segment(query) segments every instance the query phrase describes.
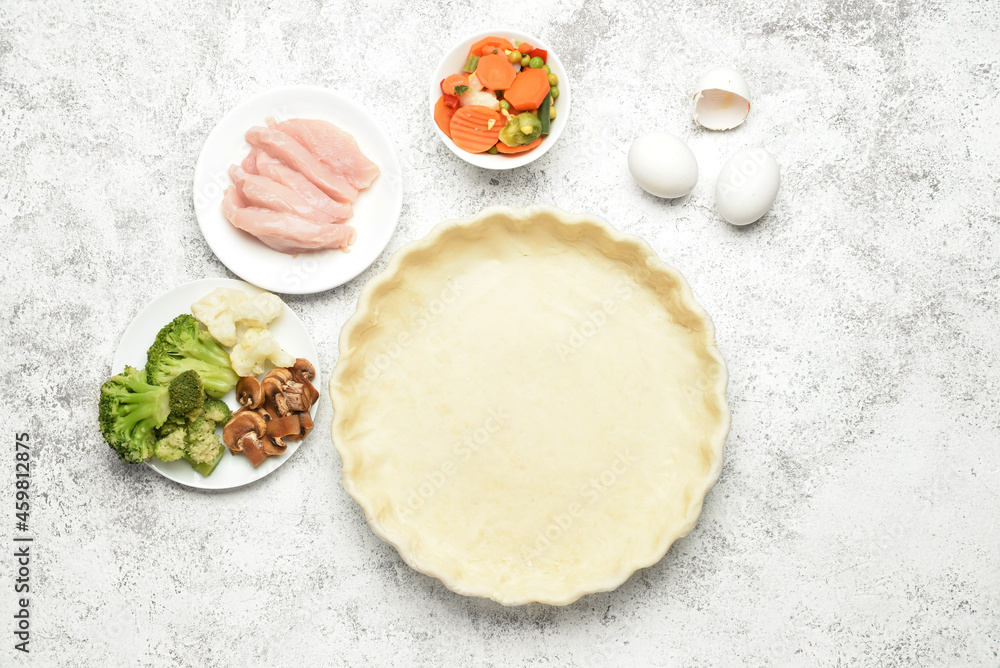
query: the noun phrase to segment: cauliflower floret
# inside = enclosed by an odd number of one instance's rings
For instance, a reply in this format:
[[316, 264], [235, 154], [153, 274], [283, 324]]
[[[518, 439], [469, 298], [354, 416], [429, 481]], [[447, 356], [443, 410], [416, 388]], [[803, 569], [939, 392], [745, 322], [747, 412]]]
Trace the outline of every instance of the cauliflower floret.
[[206, 326], [210, 334], [221, 344], [230, 348], [236, 346], [240, 336], [237, 326], [264, 327], [280, 315], [283, 305], [281, 299], [274, 294], [263, 292], [248, 298], [244, 290], [219, 288], [192, 305], [191, 310], [194, 316]]
[[474, 105], [477, 106], [484, 106], [493, 110], [499, 110], [499, 101], [494, 93], [487, 90], [475, 91], [470, 89], [459, 98], [461, 107]]
[[237, 322], [251, 326], [263, 327], [275, 319], [281, 312], [283, 304], [280, 298], [270, 293], [264, 292], [256, 295], [238, 305], [235, 318]]
[[251, 376], [256, 376], [264, 372], [264, 362], [270, 360], [276, 367], [290, 367], [294, 365], [295, 358], [281, 349], [278, 343], [267, 329], [262, 327], [249, 327], [230, 355], [230, 359], [235, 372], [242, 377]]
[[218, 288], [191, 306], [192, 314], [207, 327], [210, 334], [221, 344], [229, 348], [237, 344], [236, 319], [236, 310], [248, 299], [244, 291], [235, 289]]

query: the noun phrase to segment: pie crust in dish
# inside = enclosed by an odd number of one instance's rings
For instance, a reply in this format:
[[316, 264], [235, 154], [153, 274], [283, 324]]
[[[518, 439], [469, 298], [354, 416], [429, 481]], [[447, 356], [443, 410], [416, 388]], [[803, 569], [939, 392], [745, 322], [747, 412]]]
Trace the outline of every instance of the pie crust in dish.
[[472, 219], [442, 222], [426, 238], [403, 247], [361, 293], [357, 310], [341, 331], [339, 360], [329, 384], [335, 413], [332, 436], [343, 462], [343, 486], [361, 505], [374, 532], [394, 546], [410, 567], [437, 578], [457, 593], [491, 598], [507, 606], [535, 602], [564, 606], [587, 593], [615, 589], [636, 570], [659, 561], [673, 542], [693, 529], [706, 494], [718, 478], [731, 416], [726, 402], [727, 368], [715, 344], [713, 325], [678, 272], [661, 261], [643, 240], [620, 233], [603, 220], [542, 207], [520, 210], [489, 208]]

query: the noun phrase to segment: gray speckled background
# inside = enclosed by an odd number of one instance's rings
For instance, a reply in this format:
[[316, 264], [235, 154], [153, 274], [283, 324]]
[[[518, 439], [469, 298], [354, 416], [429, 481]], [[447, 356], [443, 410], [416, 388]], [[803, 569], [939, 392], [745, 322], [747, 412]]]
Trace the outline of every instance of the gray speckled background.
[[[0, 452], [0, 553], [10, 553], [13, 431], [29, 428], [37, 447], [32, 665], [354, 665], [375, 657], [380, 665], [963, 665], [1000, 666], [1000, 285], [1000, 129], [1000, 5], [994, 2], [692, 2], [556, 0], [517, 5], [449, 2], [48, 2], [4, 0], [0, 8], [0, 216], [2, 228], [3, 377], [8, 388]], [[590, 596], [567, 608], [512, 607], [459, 597], [409, 568], [369, 530], [359, 509], [339, 485], [340, 462], [327, 437], [332, 413], [324, 395], [317, 431], [288, 464], [257, 485], [230, 493], [197, 493], [116, 461], [95, 432], [95, 398], [123, 329], [146, 302], [185, 281], [228, 274], [203, 241], [193, 215], [191, 184], [195, 161], [207, 133], [229, 108], [252, 93], [291, 82], [326, 85], [361, 101], [387, 129], [404, 160], [405, 203], [397, 234], [375, 266], [349, 285], [316, 296], [288, 298], [316, 339], [325, 376], [337, 362], [336, 339], [364, 283], [384, 266], [390, 252], [445, 218], [470, 214], [487, 205], [545, 203], [596, 214], [645, 239], [684, 273], [716, 324], [719, 345], [730, 365], [733, 421], [723, 473], [694, 532], [616, 591]], [[427, 79], [446, 46], [468, 33], [506, 25], [519, 25], [554, 44], [570, 75], [575, 104], [568, 128], [549, 154], [525, 169], [497, 174], [468, 167], [436, 140], [425, 117]], [[754, 226], [733, 229], [713, 213], [713, 180], [726, 156], [754, 143], [766, 146], [781, 164], [783, 184], [773, 211]], [[648, 197], [629, 178], [624, 159], [631, 138], [654, 127], [684, 136], [698, 157], [702, 177], [693, 195], [673, 202]], [[755, 105], [748, 123], [733, 132], [715, 135], [693, 127], [686, 103], [700, 72], [726, 62], [746, 73]], [[20, 665], [12, 647], [12, 558], [0, 560], [0, 665]]]

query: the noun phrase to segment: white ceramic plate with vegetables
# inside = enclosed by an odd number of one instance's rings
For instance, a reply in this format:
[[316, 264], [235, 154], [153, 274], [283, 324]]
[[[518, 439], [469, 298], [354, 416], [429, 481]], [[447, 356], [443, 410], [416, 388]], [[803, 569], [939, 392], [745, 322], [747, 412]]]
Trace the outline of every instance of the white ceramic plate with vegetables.
[[[402, 169], [395, 149], [387, 133], [363, 107], [337, 92], [317, 86], [298, 85], [267, 90], [240, 103], [225, 115], [207, 137], [196, 165], [193, 188], [194, 209], [202, 233], [216, 256], [234, 273], [245, 280], [273, 292], [288, 294], [311, 294], [337, 287], [356, 277], [376, 260], [389, 242], [398, 222], [402, 204]], [[222, 204], [225, 190], [232, 184], [228, 169], [244, 160], [250, 148], [244, 136], [251, 127], [264, 125], [268, 117], [280, 121], [296, 118], [328, 121], [351, 134], [364, 154], [377, 165], [381, 173], [371, 185], [360, 193], [353, 205], [353, 214], [346, 222], [356, 230], [356, 239], [347, 251], [331, 249], [288, 254], [272, 249], [253, 236], [234, 227], [224, 216]]]
[[[554, 145], [566, 124], [570, 110], [570, 87], [565, 70], [558, 57], [543, 40], [525, 33], [507, 30], [494, 30], [470, 36], [458, 43], [444, 57], [429, 81], [429, 117], [436, 133], [450, 150], [463, 160], [479, 167], [500, 170], [516, 168], [537, 160]], [[522, 45], [531, 45], [518, 61], [509, 46], [520, 49]], [[524, 117], [529, 123], [505, 124], [508, 114], [511, 119]], [[454, 139], [441, 128], [446, 124], [454, 132]], [[458, 109], [449, 111], [445, 109], [448, 99]], [[462, 96], [448, 96], [445, 87]], [[484, 77], [496, 90], [478, 80]], [[547, 118], [543, 124], [543, 109], [548, 109]], [[494, 54], [489, 46], [499, 46]], [[516, 132], [523, 127], [529, 134]], [[533, 120], [520, 114], [533, 114]], [[500, 96], [501, 87], [508, 88]]]
[[[155, 340], [158, 332], [180, 314], [190, 314], [192, 305], [219, 288], [243, 290], [249, 297], [262, 293], [261, 289], [237, 280], [218, 278], [208, 278], [184, 284], [162, 295], [146, 306], [133, 320], [127, 328], [116, 351], [112, 365], [112, 372], [118, 374], [126, 365], [141, 368], [145, 365], [148, 350]], [[183, 459], [167, 462], [152, 458], [145, 462], [154, 470], [171, 480], [191, 487], [203, 489], [228, 489], [252, 483], [270, 474], [290, 458], [303, 442], [289, 441], [282, 455], [268, 456], [256, 469], [244, 455], [235, 455], [227, 450], [212, 473], [205, 478]], [[282, 302], [280, 315], [266, 326], [273, 337], [287, 353], [294, 357], [309, 360], [315, 368], [318, 362], [318, 352], [304, 324], [287, 305]], [[230, 390], [221, 398], [234, 411], [239, 407], [234, 390]], [[322, 386], [319, 369], [312, 384], [319, 390]], [[315, 419], [318, 405], [316, 401], [308, 412]]]

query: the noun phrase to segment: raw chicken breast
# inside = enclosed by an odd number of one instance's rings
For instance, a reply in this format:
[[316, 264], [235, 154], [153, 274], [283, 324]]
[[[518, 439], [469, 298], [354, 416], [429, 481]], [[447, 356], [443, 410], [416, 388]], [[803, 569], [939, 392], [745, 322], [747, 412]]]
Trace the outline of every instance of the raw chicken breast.
[[311, 153], [358, 189], [368, 188], [380, 173], [379, 167], [362, 153], [354, 137], [330, 122], [306, 119], [291, 119], [275, 124], [273, 119], [268, 119], [269, 125], [286, 134], [308, 149]]
[[300, 172], [328, 196], [340, 202], [353, 202], [357, 199], [358, 191], [355, 187], [312, 154], [303, 146], [290, 136], [278, 130], [261, 126], [254, 126], [245, 135], [247, 142], [282, 162], [287, 166]]
[[259, 174], [257, 166], [257, 162], [260, 151], [255, 147], [251, 147], [249, 154], [244, 159], [241, 164], [242, 169], [248, 174]]
[[240, 166], [232, 165], [229, 170], [230, 177], [250, 206], [267, 209], [278, 212], [289, 213], [319, 223], [329, 224], [343, 221], [313, 207], [293, 190], [282, 184], [261, 175], [247, 174]]
[[254, 148], [251, 153], [255, 158], [254, 166], [259, 174], [284, 185], [294, 191], [312, 207], [342, 222], [353, 215], [353, 208], [351, 204], [335, 201], [329, 197], [304, 176], [300, 173], [286, 166], [266, 153]]
[[290, 214], [250, 206], [234, 186], [226, 190], [222, 205], [224, 215], [235, 227], [251, 234], [276, 251], [293, 255], [302, 252], [326, 249], [346, 249], [354, 242], [356, 235], [354, 228], [346, 224], [321, 224]]

